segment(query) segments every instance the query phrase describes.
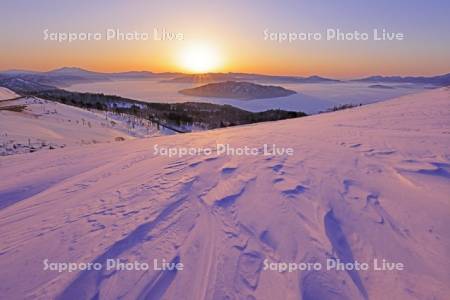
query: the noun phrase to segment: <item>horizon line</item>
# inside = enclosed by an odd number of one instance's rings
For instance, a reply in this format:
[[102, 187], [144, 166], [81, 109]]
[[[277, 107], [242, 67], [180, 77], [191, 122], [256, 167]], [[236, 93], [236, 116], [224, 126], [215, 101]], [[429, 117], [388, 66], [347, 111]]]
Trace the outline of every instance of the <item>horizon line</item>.
[[362, 75], [359, 77], [346, 77], [346, 78], [338, 76], [336, 77], [324, 75], [320, 75], [314, 72], [313, 75], [287, 74], [274, 74], [262, 73], [248, 72], [226, 71], [209, 72], [199, 73], [194, 73], [178, 71], [164, 71], [156, 72], [149, 70], [140, 69], [140, 70], [134, 69], [136, 70], [130, 69], [118, 71], [110, 71], [110, 72], [85, 68], [76, 66], [62, 66], [46, 70], [26, 69], [12, 69], [0, 70], [0, 73], [19, 72], [49, 73], [49, 72], [66, 69], [78, 69], [84, 71], [96, 73], [109, 74], [121, 73], [138, 72], [145, 72], [155, 74], [161, 74], [170, 73], [184, 75], [194, 75], [223, 74], [240, 74], [253, 75], [281, 77], [301, 77], [305, 78], [314, 77], [319, 77], [329, 79], [350, 80], [361, 79], [369, 77], [378, 77], [376, 76], [385, 77], [433, 77], [442, 76], [450, 74], [450, 71], [446, 73], [442, 73], [430, 75], [412, 75], [414, 74], [406, 75], [401, 75], [379, 74], [381, 73], [373, 74]]

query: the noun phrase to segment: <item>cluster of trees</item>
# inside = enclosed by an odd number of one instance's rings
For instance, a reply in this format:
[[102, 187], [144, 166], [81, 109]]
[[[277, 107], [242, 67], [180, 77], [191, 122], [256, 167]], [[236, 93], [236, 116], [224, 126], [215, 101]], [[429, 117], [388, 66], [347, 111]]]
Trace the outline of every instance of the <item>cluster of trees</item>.
[[324, 112], [332, 112], [342, 110], [348, 109], [360, 106], [362, 106], [362, 104], [356, 105], [358, 104], [340, 104], [342, 105], [338, 105], [331, 108]]

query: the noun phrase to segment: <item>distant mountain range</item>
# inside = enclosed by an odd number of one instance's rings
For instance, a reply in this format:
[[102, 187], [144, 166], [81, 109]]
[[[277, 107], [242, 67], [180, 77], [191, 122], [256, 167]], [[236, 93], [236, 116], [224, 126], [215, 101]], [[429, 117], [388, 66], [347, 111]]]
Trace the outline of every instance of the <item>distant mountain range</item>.
[[248, 82], [226, 81], [227, 82], [211, 83], [199, 87], [181, 90], [180, 93], [186, 95], [202, 97], [209, 97], [224, 98], [245, 100], [271, 98], [284, 97], [297, 93], [295, 91], [289, 90], [279, 86], [267, 85], [262, 85]]
[[304, 77], [292, 76], [284, 76], [270, 75], [258, 74], [236, 73], [209, 73], [205, 74], [185, 74], [169, 79], [163, 81], [163, 82], [174, 83], [207, 83], [227, 81], [256, 81], [262, 83], [315, 83], [336, 82], [340, 82], [340, 80], [325, 78], [317, 76]]
[[[344, 81], [316, 76], [305, 77], [293, 76], [286, 76], [240, 73], [217, 73], [195, 74], [173, 73], [168, 72], [162, 73], [157, 73], [146, 71], [135, 71], [111, 73], [97, 72], [87, 70], [75, 67], [65, 67], [45, 72], [41, 72], [24, 70], [11, 70], [0, 72], [0, 86], [4, 86], [16, 91], [25, 90], [43, 90], [56, 87], [63, 87], [79, 83], [86, 83], [102, 81], [120, 80], [155, 79], [165, 83], [197, 83], [202, 84], [232, 81], [238, 82], [269, 83], [275, 84], [288, 83], [339, 83]], [[450, 73], [443, 75], [427, 77], [373, 76], [359, 79], [349, 80], [353, 82], [382, 83], [398, 83], [429, 84], [435, 86], [445, 86], [450, 85]]]
[[425, 84], [429, 84], [439, 86], [445, 86], [450, 85], [450, 73], [436, 76], [427, 77], [421, 76], [416, 77], [410, 76], [405, 77], [397, 76], [372, 76], [360, 79], [353, 80], [355, 81], [375, 83], [404, 83]]
[[272, 83], [312, 83], [339, 82], [339, 80], [332, 79], [315, 76], [306, 77], [290, 76], [283, 76], [256, 74], [238, 73], [217, 73], [195, 74], [173, 73], [168, 72], [162, 73], [157, 73], [146, 71], [136, 71], [112, 73], [95, 72], [75, 67], [65, 67], [53, 70], [46, 72], [40, 72], [24, 70], [11, 70], [0, 72], [0, 79], [14, 78], [18, 78], [46, 85], [52, 85], [62, 87], [78, 83], [82, 83], [98, 81], [159, 78], [161, 82], [170, 83], [208, 83], [226, 81], [254, 81]]
[[107, 81], [117, 79], [128, 79], [149, 78], [153, 76], [153, 73], [145, 71], [137, 72], [107, 73], [95, 72], [73, 67], [66, 67], [46, 72], [40, 72], [21, 70], [11, 70], [3, 72], [0, 72], [0, 80], [5, 79], [17, 78], [28, 81], [45, 85], [60, 86], [67, 86], [72, 84], [96, 81]]

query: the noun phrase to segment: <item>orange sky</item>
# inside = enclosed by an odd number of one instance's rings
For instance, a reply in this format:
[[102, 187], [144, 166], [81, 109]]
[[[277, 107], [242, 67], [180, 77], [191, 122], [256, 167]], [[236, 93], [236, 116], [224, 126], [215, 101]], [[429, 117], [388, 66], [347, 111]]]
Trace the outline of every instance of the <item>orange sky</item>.
[[[406, 6], [398, 2], [384, 0], [372, 5], [354, 0], [347, 1], [345, 9], [333, 2], [321, 1], [287, 1], [281, 5], [270, 1], [202, 1], [191, 3], [173, 0], [158, 3], [140, 0], [131, 2], [119, 1], [101, 1], [89, 2], [69, 0], [62, 2], [44, 0], [31, 2], [15, 1], [5, 2], [0, 10], [0, 34], [2, 41], [0, 52], [0, 70], [17, 69], [48, 70], [65, 66], [72, 66], [101, 71], [147, 70], [157, 72], [171, 71], [178, 72], [192, 72], [180, 59], [187, 46], [195, 44], [206, 44], [214, 48], [219, 61], [208, 71], [223, 72], [247, 72], [270, 74], [303, 75], [317, 75], [344, 78], [378, 74], [387, 75], [431, 75], [448, 73], [450, 69], [450, 57], [448, 33], [449, 23], [446, 10], [450, 5], [444, 1], [426, 5], [419, 1], [408, 1]], [[403, 41], [299, 41], [290, 43], [264, 40], [264, 30], [275, 32], [324, 32], [330, 28], [338, 27], [345, 31], [371, 32], [373, 28], [386, 28], [393, 32], [403, 32], [407, 38]], [[117, 28], [123, 32], [143, 32], [152, 33], [155, 28], [161, 32], [163, 27], [169, 32], [182, 34], [184, 38], [180, 41], [119, 41], [113, 40], [60, 42], [44, 40], [44, 30], [51, 32], [99, 32], [105, 35], [106, 28]]]

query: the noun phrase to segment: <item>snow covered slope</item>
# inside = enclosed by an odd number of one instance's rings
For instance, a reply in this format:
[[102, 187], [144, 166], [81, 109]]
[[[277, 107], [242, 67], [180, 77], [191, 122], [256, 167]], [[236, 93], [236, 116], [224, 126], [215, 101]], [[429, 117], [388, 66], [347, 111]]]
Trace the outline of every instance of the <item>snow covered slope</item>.
[[0, 87], [0, 101], [4, 100], [11, 99], [18, 97], [20, 96], [18, 95], [12, 91], [6, 88], [2, 87]]
[[[448, 256], [450, 249], [450, 92], [448, 87], [377, 104], [304, 118], [181, 135], [60, 149], [0, 158], [0, 291], [3, 299], [360, 299], [449, 299], [450, 263]], [[218, 142], [233, 147], [261, 147], [265, 144], [294, 148], [295, 155], [261, 155], [247, 156], [207, 155], [172, 157], [153, 154], [154, 147], [215, 147]], [[324, 266], [329, 261], [372, 263], [374, 258], [404, 264], [405, 270], [331, 270], [279, 271], [266, 269], [266, 263], [295, 262], [314, 263]], [[149, 270], [80, 270], [59, 272], [44, 269], [46, 259], [52, 263], [94, 263], [101, 266], [114, 259], [150, 264]], [[183, 270], [160, 270], [153, 268], [154, 258], [159, 266], [163, 261], [183, 264]]]
[[[90, 111], [75, 107], [31, 97], [11, 101], [0, 102], [0, 156], [13, 154], [33, 152], [44, 149], [53, 149], [68, 146], [107, 142], [112, 142], [118, 140], [133, 139], [137, 137], [159, 136], [159, 131], [146, 120], [134, 120], [110, 113], [106, 117], [105, 112], [92, 110]], [[18, 107], [19, 109], [6, 110], [7, 107]]]

